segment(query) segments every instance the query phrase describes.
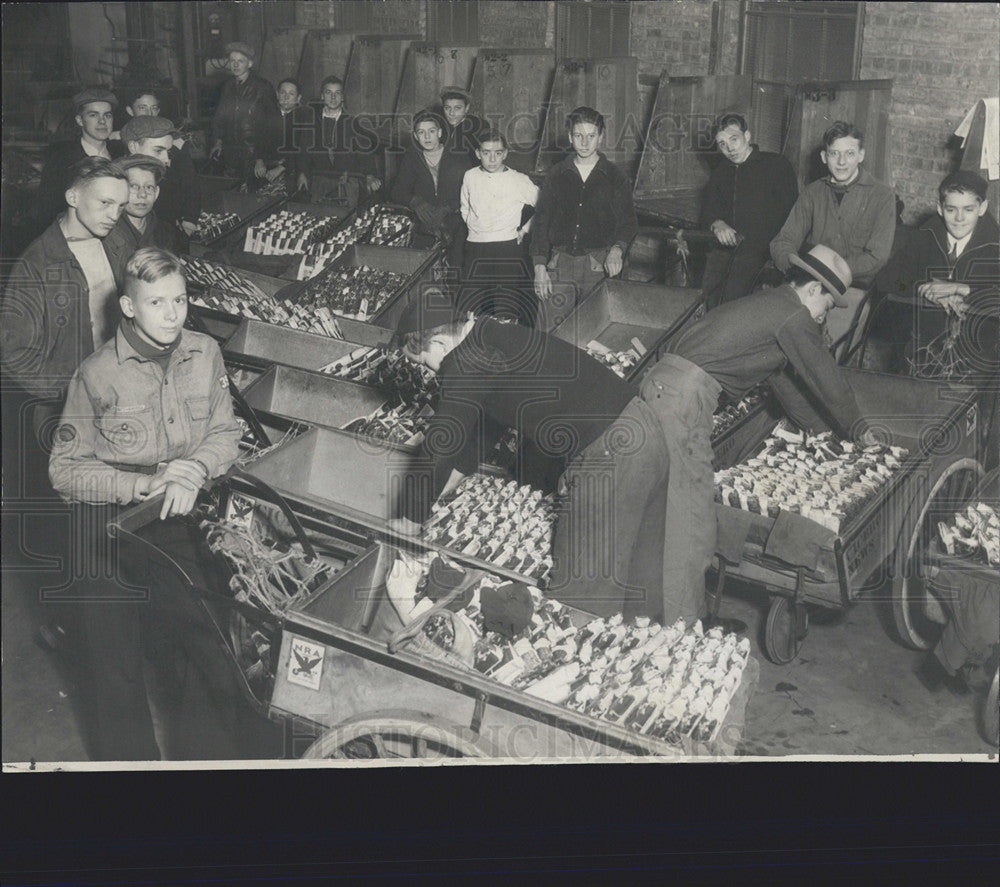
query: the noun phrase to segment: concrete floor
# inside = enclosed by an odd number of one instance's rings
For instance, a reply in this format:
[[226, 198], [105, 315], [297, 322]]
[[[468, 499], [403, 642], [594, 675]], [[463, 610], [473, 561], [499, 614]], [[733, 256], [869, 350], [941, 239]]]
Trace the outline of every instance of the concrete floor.
[[[810, 632], [797, 658], [787, 666], [772, 665], [762, 653], [760, 635], [768, 602], [763, 592], [728, 588], [721, 615], [743, 619], [749, 626], [754, 654], [760, 662], [760, 679], [748, 706], [744, 736], [737, 753], [756, 756], [823, 755], [922, 755], [983, 756], [991, 751], [976, 730], [976, 695], [953, 696], [945, 689], [931, 695], [912, 673], [923, 655], [903, 648], [887, 637], [875, 604], [860, 602], [843, 615], [812, 611]], [[75, 694], [72, 678], [61, 659], [37, 643], [36, 587], [52, 574], [29, 573], [6, 568], [3, 575], [2, 644], [3, 762], [86, 761], [87, 755], [74, 708]], [[249, 757], [281, 757], [281, 731], [261, 719], [262, 737]]]

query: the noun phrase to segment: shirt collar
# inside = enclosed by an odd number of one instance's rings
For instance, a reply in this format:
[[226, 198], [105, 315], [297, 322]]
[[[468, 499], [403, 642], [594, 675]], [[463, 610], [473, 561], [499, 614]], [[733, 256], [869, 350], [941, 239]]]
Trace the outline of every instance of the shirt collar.
[[975, 232], [975, 228], [966, 235], [966, 236], [959, 240], [956, 240], [946, 229], [946, 234], [949, 253], [954, 248], [957, 254], [959, 254], [964, 251]]
[[110, 154], [107, 146], [107, 142], [103, 143], [102, 149], [95, 149], [84, 141], [83, 137], [81, 135], [80, 143], [85, 154], [85, 155], [95, 157], [102, 157], [106, 159], [110, 159]]

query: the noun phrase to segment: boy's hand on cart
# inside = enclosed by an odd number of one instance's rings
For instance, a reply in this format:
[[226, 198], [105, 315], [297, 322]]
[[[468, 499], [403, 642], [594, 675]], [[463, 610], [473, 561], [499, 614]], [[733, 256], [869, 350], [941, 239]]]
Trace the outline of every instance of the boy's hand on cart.
[[175, 459], [167, 464], [165, 468], [157, 475], [163, 478], [164, 482], [168, 483], [172, 482], [184, 485], [197, 492], [204, 484], [207, 479], [207, 471], [201, 463], [190, 459]]
[[407, 518], [394, 518], [387, 521], [388, 529], [395, 534], [416, 537], [420, 537], [422, 530], [422, 525]]
[[267, 167], [265, 163], [262, 159], [256, 159], [254, 167], [254, 174], [257, 179], [261, 179], [265, 177], [267, 173]]
[[382, 184], [381, 180], [377, 177], [371, 174], [367, 175], [365, 180], [368, 193], [372, 193], [380, 189]]
[[161, 473], [153, 476], [145, 475], [137, 475], [134, 490], [134, 501], [145, 501], [159, 492], [165, 487], [167, 482]]
[[545, 264], [537, 264], [535, 267], [535, 279], [534, 284], [535, 292], [540, 300], [544, 300], [548, 299], [552, 291], [552, 283]]
[[723, 220], [717, 220], [712, 223], [711, 229], [717, 240], [720, 244], [729, 247], [734, 247], [738, 244], [739, 236], [736, 230]]
[[615, 277], [621, 272], [623, 265], [623, 254], [621, 248], [616, 245], [610, 249], [605, 260], [604, 267], [608, 277]]
[[160, 519], [163, 520], [169, 517], [187, 514], [191, 512], [197, 500], [198, 490], [193, 490], [183, 484], [175, 482], [167, 482], [163, 504], [160, 513]]
[[956, 296], [960, 297], [969, 296], [970, 288], [967, 284], [951, 281], [933, 280], [918, 286], [917, 291], [920, 296], [935, 304], [944, 306], [944, 301]]

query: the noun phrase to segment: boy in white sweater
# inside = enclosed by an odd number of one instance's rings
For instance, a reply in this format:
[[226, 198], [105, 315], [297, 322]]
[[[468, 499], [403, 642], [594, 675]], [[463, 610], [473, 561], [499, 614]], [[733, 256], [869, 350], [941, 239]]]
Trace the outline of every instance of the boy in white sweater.
[[526, 207], [534, 208], [539, 190], [528, 176], [505, 166], [507, 143], [502, 133], [492, 129], [480, 139], [476, 153], [481, 165], [466, 171], [461, 191], [461, 214], [468, 228], [468, 236], [464, 250], [459, 306], [463, 314], [469, 309], [475, 313], [512, 317], [526, 326], [534, 326], [537, 310], [523, 238], [530, 227], [530, 218], [523, 222]]

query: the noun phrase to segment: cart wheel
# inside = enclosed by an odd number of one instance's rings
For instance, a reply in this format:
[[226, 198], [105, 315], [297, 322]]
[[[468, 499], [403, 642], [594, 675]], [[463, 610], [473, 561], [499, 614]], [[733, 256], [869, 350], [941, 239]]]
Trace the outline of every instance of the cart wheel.
[[982, 734], [989, 745], [996, 749], [1000, 738], [1000, 700], [998, 700], [998, 684], [1000, 684], [1000, 666], [994, 673], [993, 680], [985, 697], [981, 713]]
[[804, 604], [796, 605], [797, 619], [793, 620], [793, 608], [790, 599], [780, 596], [772, 596], [765, 629], [765, 649], [769, 660], [776, 664], [787, 664], [793, 660], [800, 650], [804, 639], [808, 632], [808, 612]]
[[974, 459], [961, 459], [949, 466], [934, 484], [905, 540], [905, 547], [897, 555], [896, 568], [892, 577], [891, 601], [893, 621], [899, 640], [910, 649], [926, 650], [934, 646], [943, 627], [945, 617], [940, 603], [928, 587], [922, 569], [925, 555], [937, 533], [937, 523], [962, 507], [969, 499], [983, 470]]
[[490, 753], [479, 741], [463, 734], [469, 732], [430, 715], [414, 712], [387, 712], [369, 714], [333, 727], [321, 734], [303, 754], [303, 759], [366, 759], [491, 757]]

